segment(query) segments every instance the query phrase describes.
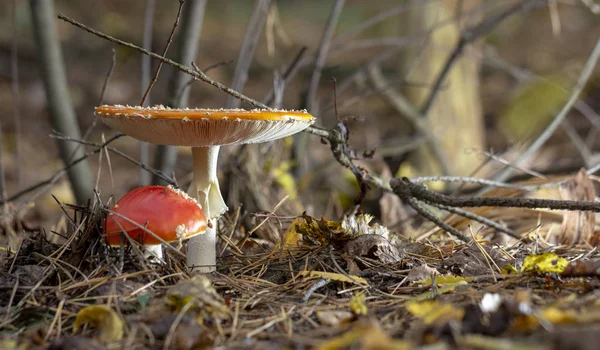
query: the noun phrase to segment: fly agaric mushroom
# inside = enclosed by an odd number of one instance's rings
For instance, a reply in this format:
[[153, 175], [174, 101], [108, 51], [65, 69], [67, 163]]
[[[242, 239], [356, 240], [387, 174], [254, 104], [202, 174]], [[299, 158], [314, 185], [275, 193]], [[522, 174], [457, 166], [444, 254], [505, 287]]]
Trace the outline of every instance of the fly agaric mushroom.
[[216, 219], [228, 209], [221, 195], [217, 175], [217, 160], [220, 146], [271, 141], [292, 135], [305, 129], [314, 122], [314, 117], [305, 111], [225, 109], [173, 109], [161, 106], [144, 108], [116, 105], [104, 105], [96, 108], [95, 115], [101, 118], [104, 123], [117, 130], [140, 140], [157, 144], [192, 147], [194, 177], [188, 191], [189, 195], [197, 199], [210, 222], [205, 233], [194, 237], [188, 242], [187, 266], [201, 272], [210, 272], [215, 270], [216, 260]]
[[171, 187], [157, 186], [147, 186], [137, 188], [129, 192], [120, 199], [110, 211], [104, 223], [103, 231], [106, 242], [112, 246], [118, 246], [123, 243], [127, 244], [128, 240], [121, 240], [121, 233], [125, 233], [135, 241], [146, 246], [146, 250], [161, 260], [162, 256], [161, 243], [166, 242], [180, 241], [205, 232], [207, 225], [207, 220], [198, 202], [184, 192]]

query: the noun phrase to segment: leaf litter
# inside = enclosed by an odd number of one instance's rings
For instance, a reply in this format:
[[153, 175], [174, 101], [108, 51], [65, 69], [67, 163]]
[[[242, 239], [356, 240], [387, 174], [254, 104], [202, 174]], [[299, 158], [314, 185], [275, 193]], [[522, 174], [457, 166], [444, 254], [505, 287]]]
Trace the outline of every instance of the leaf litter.
[[[560, 245], [552, 243], [552, 237], [572, 234], [593, 242], [596, 219], [573, 215], [549, 215], [545, 211], [522, 210], [516, 221], [506, 220], [512, 229], [531, 239], [499, 242], [497, 233], [480, 229], [468, 244], [454, 242], [438, 232], [429, 233], [426, 240], [412, 239], [373, 221], [373, 216], [361, 214], [334, 221], [304, 215], [268, 228], [274, 231], [262, 237], [281, 237], [276, 240], [248, 237], [236, 222], [239, 216], [225, 216], [221, 234], [230, 238], [221, 242], [221, 257], [215, 274], [199, 276], [188, 274], [183, 257], [168, 250], [163, 264], [145, 260], [136, 247], [111, 249], [103, 244], [100, 235], [101, 215], [93, 208], [71, 206], [71, 228], [62, 245], [47, 241], [41, 231], [27, 231], [19, 247], [3, 250], [0, 274], [1, 301], [0, 340], [1, 349], [116, 349], [291, 348], [296, 346], [323, 349], [406, 349], [426, 347], [435, 343], [461, 348], [497, 348], [550, 349], [561, 343], [564, 348], [592, 348], [600, 320], [600, 304], [595, 291], [599, 288], [600, 261], [597, 250], [588, 244]], [[446, 221], [467, 232], [474, 223], [449, 216]], [[586, 179], [578, 175], [567, 188], [585, 187]], [[582, 199], [577, 189], [560, 195]], [[494, 207], [485, 209], [487, 215], [499, 215]]]

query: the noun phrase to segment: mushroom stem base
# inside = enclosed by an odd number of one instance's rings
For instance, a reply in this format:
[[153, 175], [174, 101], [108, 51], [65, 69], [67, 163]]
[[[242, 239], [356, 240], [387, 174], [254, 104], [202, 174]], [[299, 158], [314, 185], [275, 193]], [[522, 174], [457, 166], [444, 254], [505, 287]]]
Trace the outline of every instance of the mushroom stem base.
[[196, 235], [188, 240], [187, 265], [190, 271], [198, 273], [209, 273], [216, 270], [216, 246], [217, 218], [212, 218], [208, 224], [209, 226], [203, 234]]

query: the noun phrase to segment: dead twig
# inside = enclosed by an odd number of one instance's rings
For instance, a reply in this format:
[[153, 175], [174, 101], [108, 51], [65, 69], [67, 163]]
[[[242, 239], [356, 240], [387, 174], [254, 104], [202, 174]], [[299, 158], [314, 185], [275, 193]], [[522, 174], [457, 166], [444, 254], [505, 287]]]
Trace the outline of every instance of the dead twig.
[[407, 177], [402, 179], [394, 179], [390, 182], [393, 190], [396, 194], [402, 198], [413, 198], [430, 203], [434, 205], [438, 204], [455, 207], [503, 207], [520, 208], [537, 209], [542, 208], [554, 210], [585, 211], [600, 212], [600, 203], [596, 202], [578, 201], [541, 199], [525, 198], [499, 197], [453, 197], [445, 195], [428, 190], [425, 186], [412, 183]]
[[[185, 0], [179, 0], [179, 5], [178, 10], [174, 24], [169, 36], [168, 40], [163, 51], [162, 56], [166, 56], [171, 43], [175, 32], [179, 24], [183, 6], [185, 4]], [[144, 106], [144, 103], [147, 97], [158, 78], [158, 76], [162, 67], [163, 63], [164, 62], [160, 61], [154, 75], [144, 94], [140, 103], [140, 106]]]

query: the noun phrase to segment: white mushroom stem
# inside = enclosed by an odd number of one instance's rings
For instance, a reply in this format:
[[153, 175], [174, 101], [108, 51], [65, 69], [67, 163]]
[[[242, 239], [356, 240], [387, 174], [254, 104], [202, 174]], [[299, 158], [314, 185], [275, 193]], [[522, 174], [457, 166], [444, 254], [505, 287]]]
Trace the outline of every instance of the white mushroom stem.
[[160, 262], [164, 261], [163, 260], [163, 254], [162, 247], [161, 243], [156, 245], [150, 245], [143, 247], [145, 248], [144, 257], [147, 258], [154, 257]]
[[218, 183], [217, 170], [217, 162], [220, 146], [212, 146], [208, 147], [196, 147], [192, 148], [193, 163], [193, 169], [194, 177], [187, 193], [197, 200], [202, 207], [204, 213], [209, 221], [207, 229], [203, 234], [196, 235], [189, 240], [188, 244], [187, 263], [189, 268], [193, 268], [193, 271], [204, 273], [215, 271], [216, 265], [216, 246], [217, 218], [228, 209], [222, 197]]

